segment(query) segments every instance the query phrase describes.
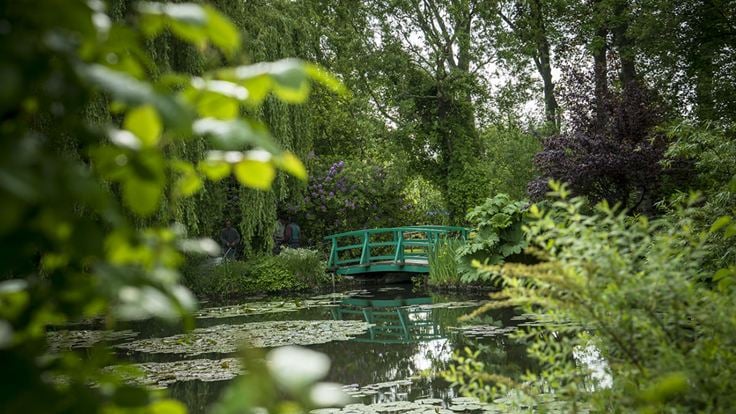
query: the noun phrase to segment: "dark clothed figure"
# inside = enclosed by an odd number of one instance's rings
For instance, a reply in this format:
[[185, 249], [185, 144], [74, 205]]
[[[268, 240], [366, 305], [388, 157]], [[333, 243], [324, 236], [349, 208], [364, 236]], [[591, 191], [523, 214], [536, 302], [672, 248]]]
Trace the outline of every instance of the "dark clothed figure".
[[226, 222], [226, 226], [222, 230], [220, 236], [221, 244], [224, 251], [223, 257], [235, 257], [237, 252], [237, 248], [239, 244], [240, 240], [240, 236], [236, 229], [232, 225], [232, 223], [228, 220]]
[[284, 242], [291, 248], [296, 248], [300, 247], [300, 240], [301, 232], [300, 228], [298, 224], [294, 222], [290, 222], [286, 227], [284, 234]]
[[285, 232], [287, 223], [284, 218], [279, 217], [276, 223], [276, 227], [274, 231], [273, 238], [273, 254], [278, 255], [284, 243]]

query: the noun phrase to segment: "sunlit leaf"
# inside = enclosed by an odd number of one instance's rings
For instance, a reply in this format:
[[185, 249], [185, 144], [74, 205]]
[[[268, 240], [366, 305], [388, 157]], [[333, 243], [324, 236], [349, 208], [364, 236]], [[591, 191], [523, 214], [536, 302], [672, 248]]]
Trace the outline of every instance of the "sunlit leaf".
[[79, 65], [78, 71], [81, 77], [91, 84], [111, 94], [112, 98], [120, 102], [133, 106], [152, 104], [168, 125], [181, 128], [188, 124], [191, 117], [188, 111], [173, 98], [157, 94], [149, 84], [137, 80], [129, 75], [113, 70], [101, 65]]
[[308, 178], [306, 169], [300, 160], [293, 153], [289, 152], [285, 152], [274, 158], [274, 161], [278, 167], [282, 169], [288, 173], [302, 180], [306, 180]]
[[247, 145], [263, 148], [271, 152], [278, 153], [280, 150], [266, 130], [243, 120], [230, 120], [228, 121], [211, 118], [206, 118], [195, 121], [193, 128], [194, 134], [209, 137], [214, 147], [218, 149], [231, 150], [243, 149]]
[[274, 166], [268, 161], [264, 161], [255, 159], [245, 159], [234, 166], [234, 172], [236, 177], [240, 183], [248, 187], [263, 190], [269, 190], [274, 179], [276, 174]]
[[197, 173], [193, 166], [187, 162], [177, 160], [172, 163], [172, 167], [179, 173], [179, 176], [175, 183], [175, 190], [177, 194], [186, 197], [188, 197], [194, 194], [202, 188], [203, 184], [202, 180]]
[[151, 105], [145, 105], [131, 109], [126, 116], [123, 125], [125, 129], [131, 132], [142, 141], [143, 146], [150, 147], [157, 145], [163, 129], [161, 120], [155, 108]]
[[211, 180], [216, 181], [220, 180], [230, 175], [231, 169], [230, 164], [224, 161], [218, 160], [204, 160], [199, 162], [198, 168], [205, 176]]
[[317, 65], [310, 63], [305, 63], [304, 65], [306, 74], [312, 79], [338, 94], [343, 95], [348, 95], [349, 92], [343, 83], [328, 71]]
[[160, 199], [163, 193], [163, 189], [161, 185], [153, 181], [138, 179], [140, 178], [129, 178], [123, 182], [123, 199], [132, 211], [141, 216], [149, 216], [157, 210]]
[[207, 19], [207, 33], [211, 42], [225, 54], [231, 57], [239, 49], [241, 42], [240, 33], [235, 25], [226, 17], [210, 6], [206, 5], [204, 7]]
[[241, 81], [241, 84], [247, 89], [249, 94], [248, 98], [248, 102], [253, 105], [260, 105], [269, 93], [273, 83], [269, 75], [261, 75]]

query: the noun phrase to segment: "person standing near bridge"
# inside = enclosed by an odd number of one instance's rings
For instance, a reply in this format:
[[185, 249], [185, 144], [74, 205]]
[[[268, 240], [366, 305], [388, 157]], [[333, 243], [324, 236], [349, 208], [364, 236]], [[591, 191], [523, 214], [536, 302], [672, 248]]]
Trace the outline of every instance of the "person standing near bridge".
[[299, 248], [300, 246], [301, 230], [298, 224], [291, 219], [289, 219], [289, 223], [286, 227], [284, 233], [284, 242], [288, 247], [293, 248]]
[[237, 254], [237, 248], [239, 244], [240, 240], [240, 236], [238, 232], [232, 225], [231, 220], [227, 219], [225, 222], [225, 226], [222, 230], [220, 235], [221, 245], [224, 250], [223, 258], [235, 258]]

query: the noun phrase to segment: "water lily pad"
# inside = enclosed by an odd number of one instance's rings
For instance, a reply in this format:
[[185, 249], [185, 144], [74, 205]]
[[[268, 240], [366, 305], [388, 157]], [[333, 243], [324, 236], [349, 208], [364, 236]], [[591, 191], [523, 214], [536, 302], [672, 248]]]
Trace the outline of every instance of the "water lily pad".
[[450, 330], [462, 333], [464, 335], [470, 337], [485, 337], [504, 336], [516, 330], [517, 328], [513, 326], [507, 327], [499, 327], [491, 325], [466, 325], [468, 326], [455, 327], [451, 327]]
[[48, 331], [47, 336], [50, 352], [57, 352], [63, 350], [93, 347], [96, 343], [123, 340], [128, 340], [136, 337], [138, 333], [131, 330], [115, 331], [93, 330], [59, 330], [57, 331]]
[[371, 325], [362, 321], [301, 321], [296, 321], [276, 321], [254, 322], [236, 325], [218, 325], [206, 328], [198, 328], [189, 333], [160, 338], [145, 339], [116, 345], [117, 348], [141, 352], [156, 353], [178, 353], [190, 355], [196, 355], [208, 353], [234, 353], [244, 344], [259, 348], [292, 345], [310, 345], [351, 339], [366, 332]]
[[439, 309], [443, 308], [450, 309], [457, 309], [462, 308], [475, 307], [483, 305], [489, 302], [488, 300], [469, 300], [467, 301], [463, 301], [447, 302], [427, 304], [417, 305], [412, 305], [412, 307], [423, 309]]
[[224, 318], [253, 315], [258, 315], [298, 311], [304, 309], [319, 307], [328, 307], [337, 306], [341, 299], [367, 293], [367, 291], [360, 290], [337, 293], [333, 293], [316, 296], [306, 299], [296, 299], [276, 301], [269, 301], [251, 302], [243, 304], [227, 306], [205, 308], [197, 312], [195, 316], [202, 319], [207, 318]]
[[424, 405], [441, 405], [443, 404], [443, 400], [438, 398], [425, 398], [421, 399], [415, 400], [416, 403]]
[[[228, 380], [244, 373], [241, 361], [236, 358], [226, 358], [221, 360], [199, 359], [160, 363], [145, 363], [107, 367], [106, 370], [118, 373], [129, 382], [158, 388], [162, 388], [176, 382], [198, 380], [207, 382]], [[141, 372], [143, 376], [136, 376], [130, 373], [133, 369]]]

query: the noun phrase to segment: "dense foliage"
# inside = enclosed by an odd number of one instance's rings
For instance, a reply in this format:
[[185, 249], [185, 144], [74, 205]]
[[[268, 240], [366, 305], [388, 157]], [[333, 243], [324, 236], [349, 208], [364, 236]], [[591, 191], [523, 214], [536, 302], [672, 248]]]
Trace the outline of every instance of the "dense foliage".
[[[356, 2], [313, 0], [221, 0], [163, 3], [132, 0], [3, 1], [0, 5], [0, 372], [0, 412], [183, 412], [182, 404], [123, 381], [99, 369], [113, 362], [108, 352], [47, 354], [47, 328], [97, 316], [113, 329], [120, 320], [159, 317], [189, 326], [196, 301], [180, 280], [199, 294], [215, 297], [310, 288], [326, 282], [322, 250], [288, 249], [278, 256], [268, 256], [279, 212], [301, 224], [305, 242], [318, 247], [326, 234], [362, 228], [430, 224], [473, 225], [476, 235], [465, 244], [446, 239], [430, 252], [430, 282], [441, 287], [498, 276], [502, 289], [492, 306], [517, 305], [538, 315], [542, 324], [520, 335], [544, 369], [508, 379], [474, 362], [474, 350], [463, 362], [472, 390], [486, 396], [512, 386], [533, 400], [540, 390], [551, 391], [565, 404], [605, 412], [728, 412], [734, 400], [734, 288], [736, 284], [736, 2], [724, 0], [371, 0]], [[216, 410], [233, 413], [254, 405], [288, 414], [315, 406], [304, 386], [327, 373], [324, 358], [297, 352], [290, 356], [318, 360], [319, 373], [291, 390], [257, 358]], [[229, 218], [240, 232], [243, 260], [176, 271], [192, 254], [219, 254], [212, 239]], [[504, 262], [527, 244], [542, 263], [527, 266]], [[526, 239], [523, 234], [526, 188], [539, 205], [530, 207]], [[557, 200], [544, 202], [550, 179], [567, 182], [554, 188]], [[310, 106], [293, 105], [311, 96]]]
[[199, 295], [212, 299], [242, 298], [246, 296], [266, 293], [291, 292], [327, 286], [331, 281], [326, 272], [326, 265], [319, 252], [313, 250], [285, 248], [276, 256], [258, 255], [243, 261], [211, 259], [200, 261], [192, 261], [188, 267], [183, 270], [184, 276], [181, 283]]
[[458, 270], [462, 273], [461, 280], [466, 283], [475, 282], [479, 280], [487, 281], [492, 277], [492, 273], [478, 271], [473, 263], [480, 263], [488, 265], [496, 265], [504, 263], [505, 259], [510, 256], [521, 253], [526, 246], [527, 240], [522, 230], [525, 202], [511, 200], [507, 194], [499, 194], [492, 198], [488, 198], [484, 203], [476, 207], [467, 215], [467, 219], [473, 227], [467, 241], [457, 249], [456, 253], [459, 264]]
[[[535, 204], [530, 210], [532, 220], [527, 229], [531, 237], [531, 244], [544, 263], [531, 266], [509, 264], [494, 268], [503, 278], [505, 289], [491, 296], [496, 299], [489, 307], [518, 306], [537, 315], [543, 324], [518, 333], [517, 337], [530, 342], [529, 353], [543, 364], [541, 372], [523, 375], [523, 390], [532, 397], [553, 385], [556, 394], [569, 404], [583, 404], [602, 411], [689, 412], [725, 412], [733, 405], [732, 372], [736, 364], [733, 342], [734, 319], [729, 316], [736, 301], [733, 268], [720, 270], [714, 275], [704, 270], [711, 244], [709, 234], [725, 231], [727, 239], [736, 235], [736, 226], [721, 218], [703, 233], [693, 226], [694, 206], [687, 205], [675, 211], [669, 219], [652, 220], [631, 217], [602, 203], [591, 213], [584, 213], [585, 201], [578, 198], [570, 199], [567, 188], [556, 183], [554, 188], [557, 199], [549, 210], [542, 211]], [[514, 381], [495, 377], [490, 381], [504, 388]], [[715, 288], [702, 281], [712, 277], [719, 282]], [[552, 327], [557, 334], [550, 335], [545, 331]]]
[[311, 174], [304, 198], [295, 200], [287, 207], [287, 211], [301, 226], [308, 245], [318, 245], [326, 235], [352, 230], [366, 228], [399, 226], [407, 222], [414, 223], [411, 213], [414, 208], [413, 204], [404, 198], [405, 176], [399, 174], [396, 170], [366, 163], [360, 160], [333, 160], [317, 158], [309, 163]]
[[[183, 227], [163, 221], [179, 204], [203, 188], [205, 178], [215, 182], [232, 174], [239, 183], [254, 189], [269, 189], [278, 168], [300, 178], [307, 178], [304, 168], [294, 154], [279, 147], [265, 128], [253, 119], [240, 117], [244, 110], [258, 108], [266, 97], [287, 103], [301, 102], [309, 95], [311, 77], [337, 88], [338, 83], [319, 68], [293, 60], [183, 73], [155, 66], [147, 45], [168, 42], [217, 62], [230, 62], [240, 51], [240, 33], [226, 17], [209, 5], [153, 3], [136, 3], [124, 20], [113, 21], [101, 2], [58, 1], [4, 3], [0, 48], [4, 76], [1, 111], [0, 193], [2, 204], [0, 290], [0, 363], [3, 367], [3, 385], [0, 389], [0, 405], [5, 412], [70, 412], [123, 411], [146, 407], [157, 412], [183, 412], [182, 404], [165, 400], [143, 388], [122, 384], [119, 379], [100, 370], [109, 357], [81, 358], [73, 353], [47, 354], [45, 326], [104, 315], [110, 327], [119, 319], [158, 317], [174, 320], [189, 313], [197, 304], [189, 291], [178, 284], [177, 265], [181, 263], [183, 251], [216, 253], [217, 245], [209, 239], [187, 240]], [[187, 145], [205, 145], [214, 150], [195, 157], [182, 152]]]

